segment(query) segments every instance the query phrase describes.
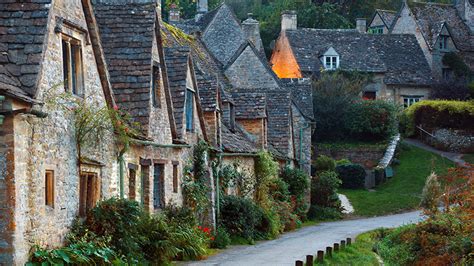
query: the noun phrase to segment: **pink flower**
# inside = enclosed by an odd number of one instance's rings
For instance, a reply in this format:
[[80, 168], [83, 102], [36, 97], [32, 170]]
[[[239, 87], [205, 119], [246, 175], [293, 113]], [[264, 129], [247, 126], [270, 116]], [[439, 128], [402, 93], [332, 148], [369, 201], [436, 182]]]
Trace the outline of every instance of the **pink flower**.
[[113, 109], [116, 111], [120, 110], [118, 109], [120, 108], [116, 105], [114, 105]]

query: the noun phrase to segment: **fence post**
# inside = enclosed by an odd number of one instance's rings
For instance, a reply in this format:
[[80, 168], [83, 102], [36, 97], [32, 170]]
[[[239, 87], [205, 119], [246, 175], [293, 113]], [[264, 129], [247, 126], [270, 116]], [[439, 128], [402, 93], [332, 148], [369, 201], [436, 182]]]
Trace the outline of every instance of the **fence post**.
[[352, 243], [352, 239], [351, 238], [347, 238], [346, 241], [347, 246], [350, 246]]
[[312, 255], [307, 255], [306, 258], [306, 266], [313, 266], [314, 256]]
[[346, 241], [345, 240], [341, 240], [340, 244], [340, 248], [341, 250], [345, 248]]
[[317, 262], [319, 263], [323, 263], [324, 257], [324, 251], [320, 250], [318, 250], [317, 253]]
[[329, 258], [332, 258], [332, 247], [326, 247], [326, 253]]
[[339, 250], [339, 244], [338, 243], [334, 243], [334, 252], [338, 252]]
[[303, 266], [304, 264], [302, 263], [304, 262], [299, 260], [295, 262], [295, 266]]

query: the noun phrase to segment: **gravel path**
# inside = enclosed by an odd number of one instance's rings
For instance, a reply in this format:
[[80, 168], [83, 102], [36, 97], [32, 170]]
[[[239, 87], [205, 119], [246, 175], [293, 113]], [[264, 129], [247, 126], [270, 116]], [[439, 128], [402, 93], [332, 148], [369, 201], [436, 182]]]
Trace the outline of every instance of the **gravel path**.
[[275, 240], [259, 242], [255, 245], [249, 246], [234, 246], [222, 252], [203, 261], [191, 262], [186, 265], [243, 265], [247, 266], [252, 265], [294, 265], [296, 260], [303, 260], [307, 254], [315, 254], [317, 250], [325, 250], [325, 246], [331, 246], [335, 243], [348, 237], [354, 237], [361, 233], [382, 227], [396, 227], [405, 224], [417, 222], [423, 219], [419, 211], [380, 217], [322, 223], [314, 226], [305, 227], [295, 232], [285, 234]]

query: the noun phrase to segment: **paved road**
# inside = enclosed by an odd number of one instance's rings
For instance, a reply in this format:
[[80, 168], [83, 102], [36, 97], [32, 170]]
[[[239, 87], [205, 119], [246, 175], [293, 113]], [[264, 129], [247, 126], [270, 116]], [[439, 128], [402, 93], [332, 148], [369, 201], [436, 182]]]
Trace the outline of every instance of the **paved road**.
[[264, 241], [252, 246], [234, 246], [222, 252], [203, 261], [191, 262], [186, 265], [243, 265], [247, 266], [256, 265], [294, 265], [296, 260], [302, 260], [308, 254], [315, 254], [317, 250], [325, 250], [325, 246], [330, 246], [334, 243], [349, 237], [354, 237], [360, 233], [375, 229], [382, 227], [396, 227], [401, 225], [420, 221], [422, 218], [419, 211], [388, 216], [361, 219], [322, 223], [314, 226], [306, 227], [295, 232], [285, 234], [278, 239], [269, 241]]

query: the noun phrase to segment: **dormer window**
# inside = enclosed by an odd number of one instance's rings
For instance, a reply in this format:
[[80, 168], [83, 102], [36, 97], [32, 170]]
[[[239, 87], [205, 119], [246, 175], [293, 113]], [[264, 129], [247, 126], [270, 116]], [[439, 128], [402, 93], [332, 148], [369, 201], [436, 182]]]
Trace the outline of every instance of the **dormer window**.
[[449, 36], [445, 35], [440, 35], [439, 38], [439, 49], [442, 50], [447, 50], [448, 48], [448, 40]]
[[323, 56], [323, 60], [324, 68], [327, 70], [337, 70], [335, 69], [339, 68], [339, 55], [332, 47], [330, 48], [329, 48]]

